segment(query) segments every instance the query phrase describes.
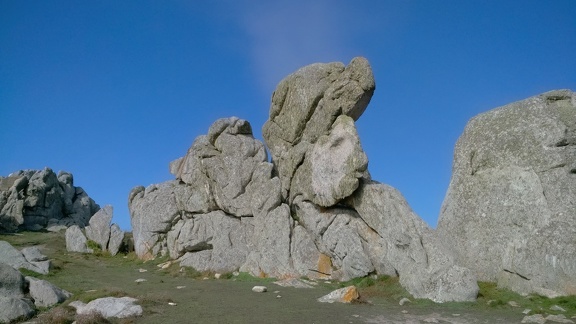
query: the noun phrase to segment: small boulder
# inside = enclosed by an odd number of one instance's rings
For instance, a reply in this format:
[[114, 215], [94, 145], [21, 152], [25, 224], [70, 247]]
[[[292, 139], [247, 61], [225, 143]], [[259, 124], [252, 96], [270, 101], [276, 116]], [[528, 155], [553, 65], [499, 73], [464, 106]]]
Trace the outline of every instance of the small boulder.
[[337, 302], [344, 303], [350, 303], [354, 301], [359, 299], [359, 294], [355, 286], [348, 286], [334, 291], [322, 297], [318, 298], [318, 302], [331, 303]]
[[252, 289], [253, 292], [262, 293], [267, 291], [267, 287], [263, 286], [254, 286]]
[[103, 317], [108, 318], [114, 317], [117, 318], [123, 318], [142, 315], [143, 311], [142, 307], [134, 303], [138, 300], [130, 297], [123, 297], [119, 298], [113, 297], [102, 298], [96, 299], [86, 304], [80, 301], [75, 301], [69, 304], [76, 309], [77, 314], [87, 314], [93, 312], [99, 312]]
[[16, 298], [5, 296], [0, 295], [0, 323], [10, 323], [17, 319], [30, 318], [35, 314], [35, 310], [32, 303], [26, 299]]

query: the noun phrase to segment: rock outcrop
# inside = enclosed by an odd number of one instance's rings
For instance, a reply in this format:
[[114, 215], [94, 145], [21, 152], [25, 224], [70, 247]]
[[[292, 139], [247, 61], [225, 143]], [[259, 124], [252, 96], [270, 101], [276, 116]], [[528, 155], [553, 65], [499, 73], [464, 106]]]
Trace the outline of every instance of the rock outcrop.
[[0, 177], [0, 231], [11, 232], [19, 230], [36, 230], [49, 229], [53, 227], [70, 226], [75, 224], [83, 227], [88, 224], [90, 217], [100, 208], [86, 193], [82, 188], [73, 186], [73, 175], [67, 172], [61, 171], [56, 175], [49, 167], [42, 170], [25, 170], [14, 173], [6, 177]]
[[451, 241], [459, 264], [473, 270], [480, 280], [497, 281], [499, 285], [521, 293], [537, 293], [550, 296], [576, 294], [576, 94], [568, 90], [560, 90], [546, 93], [495, 109], [474, 117], [467, 125], [455, 148], [452, 178], [442, 208], [438, 228], [441, 234]]
[[186, 155], [170, 164], [170, 169], [177, 179], [160, 184], [134, 188], [128, 197], [136, 252], [140, 258], [148, 259], [167, 254], [185, 266], [220, 272], [240, 270], [258, 276], [328, 278], [343, 280], [374, 274], [400, 275], [401, 283], [417, 298], [428, 298], [439, 302], [475, 300], [478, 290], [475, 277], [468, 269], [456, 265], [453, 257], [442, 241], [410, 208], [400, 193], [391, 187], [372, 181], [367, 169], [368, 160], [361, 146], [355, 124], [366, 108], [375, 89], [374, 79], [368, 61], [355, 57], [347, 67], [341, 63], [313, 64], [303, 68], [281, 81], [273, 95], [270, 116], [263, 129], [264, 138], [272, 156], [272, 162], [268, 162], [265, 146], [253, 137], [251, 126], [247, 121], [234, 117], [217, 120], [205, 135], [197, 137]]

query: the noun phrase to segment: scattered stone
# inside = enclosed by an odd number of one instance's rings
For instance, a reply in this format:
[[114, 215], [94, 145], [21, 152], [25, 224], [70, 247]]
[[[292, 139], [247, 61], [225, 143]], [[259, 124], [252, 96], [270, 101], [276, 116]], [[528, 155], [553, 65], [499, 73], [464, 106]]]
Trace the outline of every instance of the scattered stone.
[[149, 271], [146, 269], [141, 268], [137, 270], [139, 271], [137, 272], [143, 273]]
[[566, 316], [562, 314], [558, 314], [560, 315], [549, 315], [545, 318], [547, 322], [548, 321], [559, 323], [573, 323], [575, 322], [571, 320], [566, 318]]
[[176, 306], [177, 304], [173, 302], [168, 302], [168, 305], [172, 306]]
[[135, 282], [138, 283], [146, 282], [148, 280], [141, 278], [137, 279], [136, 278]]
[[457, 317], [458, 317], [462, 314], [459, 314], [455, 313], [457, 314], [452, 314], [452, 316]]
[[530, 316], [526, 316], [522, 319], [521, 323], [528, 323], [545, 324], [546, 320], [542, 315], [543, 314], [535, 314]]
[[328, 294], [317, 299], [319, 302], [330, 303], [338, 302], [343, 303], [350, 303], [355, 300], [359, 300], [359, 294], [355, 286], [350, 286], [335, 290]]
[[107, 297], [94, 300], [86, 304], [80, 301], [75, 301], [69, 304], [76, 309], [77, 314], [87, 314], [95, 311], [99, 313], [105, 318], [109, 318], [113, 317], [118, 318], [123, 318], [142, 315], [143, 311], [142, 307], [134, 303], [138, 300], [130, 297], [123, 297], [119, 298], [113, 297]]
[[276, 298], [281, 298], [282, 296], [281, 295], [277, 295]]
[[430, 317], [431, 318], [427, 318], [423, 319], [423, 322], [428, 323], [440, 323], [438, 319]]
[[403, 314], [407, 314], [409, 312], [407, 310], [403, 310], [401, 311]]
[[221, 278], [221, 274], [219, 273], [215, 273], [214, 276], [215, 279], [220, 279]]
[[67, 299], [73, 295], [66, 291], [55, 286], [47, 281], [28, 276], [24, 278], [29, 283], [29, 292], [34, 301], [35, 306], [40, 307], [50, 307], [59, 303], [63, 302]]
[[263, 286], [254, 286], [252, 289], [253, 292], [262, 293], [267, 291], [267, 287]]
[[241, 274], [237, 271], [235, 271], [231, 274], [235, 277], [236, 277], [240, 275]]
[[410, 303], [409, 302], [411, 303], [411, 300], [407, 298], [403, 298], [399, 301], [399, 305], [402, 306], [406, 303]]
[[513, 301], [509, 301], [507, 304], [512, 307], [520, 307], [520, 306], [517, 302]]
[[564, 312], [565, 312], [567, 311], [563, 308], [557, 305], [554, 305], [550, 307], [550, 310]]
[[176, 289], [182, 289], [186, 288], [186, 286], [177, 286]]
[[313, 286], [307, 283], [302, 280], [294, 278], [290, 278], [286, 279], [274, 282], [273, 283], [280, 286], [284, 287], [305, 288], [313, 288]]
[[524, 309], [522, 313], [525, 315], [529, 314], [531, 311], [531, 309]]

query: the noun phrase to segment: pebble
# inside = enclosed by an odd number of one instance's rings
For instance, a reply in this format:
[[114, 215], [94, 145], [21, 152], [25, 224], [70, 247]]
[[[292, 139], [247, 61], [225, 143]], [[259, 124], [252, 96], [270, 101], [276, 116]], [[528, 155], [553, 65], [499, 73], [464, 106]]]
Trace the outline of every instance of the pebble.
[[403, 315], [404, 314], [407, 314], [409, 312], [406, 310], [402, 310]]
[[514, 307], [520, 307], [520, 306], [517, 302], [513, 301], [509, 301], [508, 304], [509, 306]]
[[186, 288], [186, 286], [177, 286], [176, 289], [181, 289]]
[[557, 305], [554, 305], [550, 307], [550, 310], [557, 311], [565, 312], [567, 311], [563, 308]]
[[137, 279], [136, 278], [135, 282], [138, 283], [144, 282], [148, 280], [141, 278]]
[[281, 298], [282, 296], [281, 295], [277, 295], [276, 298]]
[[409, 302], [410, 302], [412, 301], [407, 298], [403, 298], [399, 301], [399, 305], [402, 306], [406, 303]]
[[149, 271], [148, 270], [141, 268], [138, 270], [141, 274], [142, 273]]
[[267, 291], [267, 287], [263, 286], [254, 286], [252, 289], [253, 293], [254, 292], [262, 293]]
[[169, 302], [168, 305], [172, 306], [176, 306], [178, 304], [171, 302]]

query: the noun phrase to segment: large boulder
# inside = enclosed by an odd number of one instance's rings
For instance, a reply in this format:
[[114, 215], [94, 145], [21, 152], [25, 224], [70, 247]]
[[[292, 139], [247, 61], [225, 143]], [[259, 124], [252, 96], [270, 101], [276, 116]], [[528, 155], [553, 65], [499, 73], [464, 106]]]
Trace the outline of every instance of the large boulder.
[[42, 170], [24, 170], [13, 173], [6, 177], [0, 177], [0, 231], [6, 231], [11, 232], [23, 229], [30, 230], [41, 230], [51, 226], [69, 226], [75, 224], [83, 227], [88, 224], [89, 219], [100, 207], [86, 194], [82, 188], [73, 186], [73, 175], [61, 170], [57, 176], [49, 167]]
[[538, 293], [550, 296], [576, 294], [576, 194], [576, 95], [567, 89], [549, 92], [495, 109], [479, 115], [470, 120], [455, 147], [452, 179], [442, 207], [438, 227], [439, 232], [451, 242], [459, 264], [472, 269], [481, 280], [498, 281], [499, 285], [521, 293]]
[[0, 241], [0, 261], [11, 266], [15, 269], [19, 269], [23, 268], [41, 274], [48, 274], [50, 265], [50, 261], [46, 260], [40, 261], [31, 261], [27, 260], [24, 254], [20, 251], [15, 248], [9, 243], [5, 241]]
[[15, 269], [10, 265], [0, 262], [0, 323], [8, 323], [14, 320], [24, 318], [28, 318], [34, 315], [35, 311], [33, 303], [29, 300], [25, 298], [25, 282], [24, 278], [19, 271]]
[[[311, 146], [333, 129], [331, 136], [323, 138], [315, 150], [315, 154], [310, 153], [309, 159], [323, 159], [318, 153], [324, 150], [322, 148], [335, 142], [342, 132], [354, 132], [343, 120], [340, 127], [333, 127], [338, 116], [348, 116], [356, 121], [366, 108], [375, 89], [375, 81], [368, 61], [360, 57], [353, 59], [347, 67], [343, 63], [313, 64], [302, 68], [282, 80], [274, 92], [269, 117], [263, 128], [263, 135], [266, 143], [272, 154], [272, 160], [277, 170], [281, 183], [283, 197], [287, 198], [291, 189], [292, 178], [310, 150]], [[346, 153], [338, 165], [364, 172], [366, 161], [353, 162], [348, 160], [353, 151], [358, 155], [356, 149], [346, 142], [340, 149]], [[354, 182], [348, 173], [341, 185], [349, 187], [336, 188], [334, 197], [324, 194], [322, 199], [337, 200], [344, 194], [349, 193], [350, 185], [354, 188]], [[331, 176], [339, 179], [343, 176], [340, 171]], [[354, 146], [356, 141], [354, 137], [346, 139]], [[317, 173], [324, 173], [321, 167], [317, 165]], [[327, 191], [325, 187], [321, 185], [321, 189]], [[339, 187], [339, 183], [331, 186]]]

